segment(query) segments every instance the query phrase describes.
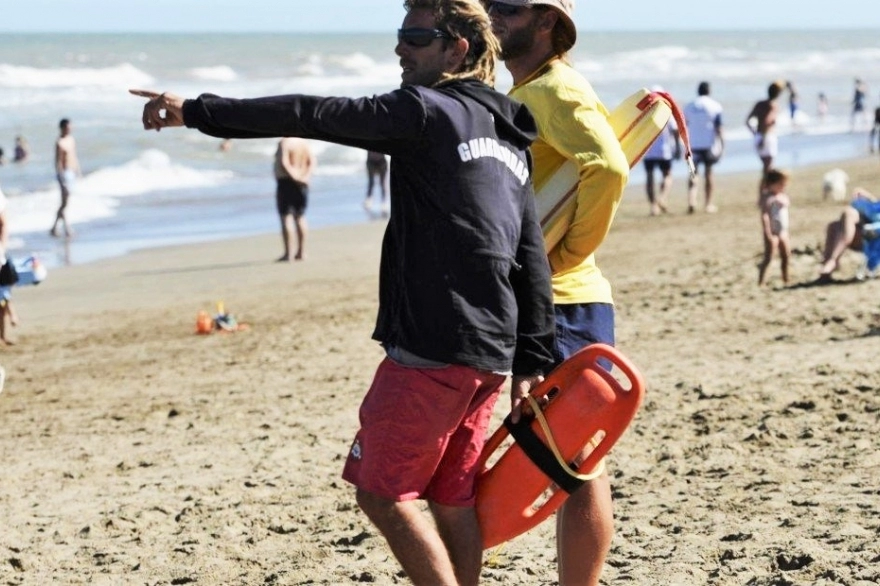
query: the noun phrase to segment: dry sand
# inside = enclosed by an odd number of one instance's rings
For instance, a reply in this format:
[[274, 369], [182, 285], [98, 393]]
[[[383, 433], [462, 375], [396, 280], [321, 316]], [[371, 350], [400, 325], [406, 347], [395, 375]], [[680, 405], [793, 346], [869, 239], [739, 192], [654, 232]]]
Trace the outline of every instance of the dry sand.
[[[0, 350], [7, 377], [0, 399], [0, 585], [94, 584], [313, 585], [408, 583], [378, 534], [353, 504], [352, 489], [338, 477], [357, 422], [357, 407], [382, 353], [370, 337], [377, 304], [377, 272], [382, 224], [314, 231], [307, 262], [285, 265], [271, 262], [280, 244], [276, 236], [144, 251], [121, 258], [52, 271], [46, 283], [14, 292], [20, 324], [12, 333], [19, 344]], [[834, 285], [806, 286], [815, 278], [824, 228], [842, 205], [821, 200], [821, 174], [837, 165], [848, 171], [852, 182], [880, 193], [880, 163], [867, 159], [794, 171], [792, 185], [793, 287], [781, 288], [777, 261], [770, 268], [770, 286], [758, 289], [756, 265], [761, 249], [753, 175], [718, 177], [719, 214], [684, 215], [684, 184], [677, 180], [671, 215], [650, 219], [642, 186], [631, 187], [599, 259], [616, 290], [619, 345], [649, 381], [646, 402], [609, 461], [615, 496], [617, 529], [603, 584], [748, 585], [828, 584], [854, 586], [880, 583], [880, 371], [880, 280], [854, 281], [860, 255], [849, 252]], [[483, 584], [548, 585], [556, 582], [552, 522], [487, 555]], [[195, 313], [220, 301], [251, 329], [231, 334], [194, 335]]]

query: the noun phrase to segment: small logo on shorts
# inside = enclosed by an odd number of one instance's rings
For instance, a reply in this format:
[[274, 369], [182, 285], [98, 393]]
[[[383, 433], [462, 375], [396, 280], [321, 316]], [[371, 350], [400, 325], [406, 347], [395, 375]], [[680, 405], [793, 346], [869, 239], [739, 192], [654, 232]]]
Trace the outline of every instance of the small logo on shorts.
[[350, 453], [350, 458], [357, 460], [361, 460], [362, 452], [359, 440], [355, 440], [351, 448]]

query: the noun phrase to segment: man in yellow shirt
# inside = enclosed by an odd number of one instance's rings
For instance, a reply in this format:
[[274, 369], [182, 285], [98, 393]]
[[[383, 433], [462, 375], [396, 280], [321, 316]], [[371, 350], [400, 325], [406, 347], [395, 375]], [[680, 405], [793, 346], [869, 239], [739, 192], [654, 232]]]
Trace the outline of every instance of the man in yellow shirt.
[[[614, 344], [614, 312], [611, 286], [596, 264], [595, 253], [608, 233], [628, 177], [629, 164], [607, 119], [608, 112], [588, 82], [567, 63], [566, 56], [576, 40], [576, 31], [572, 18], [573, 0], [500, 0], [485, 2], [502, 47], [502, 57], [515, 82], [510, 95], [528, 106], [537, 122], [539, 137], [532, 145], [534, 186], [537, 192], [567, 160], [574, 160], [578, 166], [579, 182], [575, 217], [560, 243], [549, 252], [556, 319], [556, 360], [560, 362], [576, 351], [592, 343]], [[604, 473], [597, 478], [584, 484], [569, 497], [557, 515], [557, 539], [559, 582], [562, 586], [598, 584], [605, 558], [610, 548], [613, 531], [612, 499], [608, 475]]]

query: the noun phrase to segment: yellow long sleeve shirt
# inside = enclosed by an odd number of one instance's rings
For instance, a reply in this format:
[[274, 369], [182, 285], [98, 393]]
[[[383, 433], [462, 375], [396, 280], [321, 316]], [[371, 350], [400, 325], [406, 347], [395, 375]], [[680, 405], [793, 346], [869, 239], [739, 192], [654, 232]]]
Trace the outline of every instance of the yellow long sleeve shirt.
[[567, 160], [575, 160], [580, 174], [575, 216], [563, 239], [548, 255], [552, 271], [552, 287], [555, 304], [594, 303], [613, 303], [610, 284], [596, 264], [595, 253], [608, 233], [628, 178], [629, 165], [617, 139], [607, 120], [608, 112], [586, 79], [561, 60], [555, 58], [510, 90], [509, 95], [527, 106], [537, 121], [538, 138], [531, 146], [534, 165], [532, 178], [535, 190], [539, 190]]

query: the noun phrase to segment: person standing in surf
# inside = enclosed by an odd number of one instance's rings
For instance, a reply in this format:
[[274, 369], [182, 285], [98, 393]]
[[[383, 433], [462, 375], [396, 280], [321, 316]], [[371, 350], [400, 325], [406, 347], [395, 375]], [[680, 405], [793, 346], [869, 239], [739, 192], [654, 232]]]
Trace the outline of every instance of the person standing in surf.
[[50, 232], [51, 236], [56, 237], [59, 223], [62, 225], [66, 238], [73, 235], [66, 216], [66, 212], [74, 182], [81, 172], [76, 149], [76, 143], [72, 133], [71, 120], [64, 118], [59, 123], [60, 134], [55, 144], [55, 164], [56, 176], [60, 189], [60, 204], [56, 213], [56, 217]]

